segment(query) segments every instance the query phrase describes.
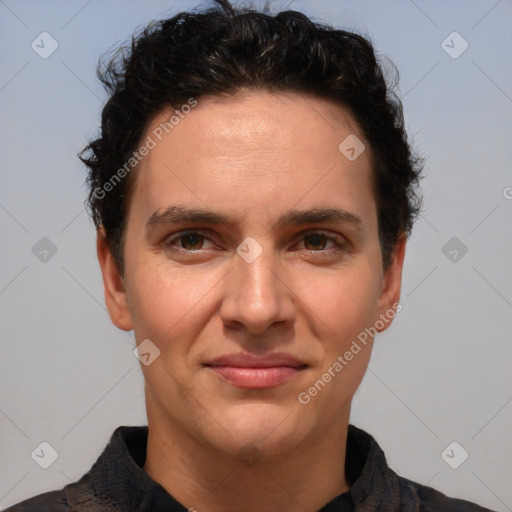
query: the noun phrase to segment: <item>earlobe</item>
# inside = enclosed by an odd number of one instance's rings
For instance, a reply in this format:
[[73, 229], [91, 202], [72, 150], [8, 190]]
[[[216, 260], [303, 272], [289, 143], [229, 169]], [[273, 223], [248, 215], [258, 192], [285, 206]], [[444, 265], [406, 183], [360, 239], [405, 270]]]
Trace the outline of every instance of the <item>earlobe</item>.
[[382, 283], [381, 294], [379, 298], [379, 303], [378, 312], [381, 319], [385, 317], [387, 321], [382, 323], [386, 324], [381, 328], [376, 329], [381, 332], [387, 329], [391, 323], [397, 311], [402, 308], [399, 304], [401, 291], [401, 286], [403, 266], [407, 238], [405, 234], [402, 234], [394, 248], [391, 258], [391, 262], [387, 269], [384, 271]]
[[127, 301], [126, 292], [122, 275], [121, 275], [117, 264], [108, 245], [103, 226], [97, 232], [97, 255], [101, 270], [103, 279], [105, 301], [110, 318], [113, 324], [120, 329], [127, 331], [132, 330], [133, 326]]

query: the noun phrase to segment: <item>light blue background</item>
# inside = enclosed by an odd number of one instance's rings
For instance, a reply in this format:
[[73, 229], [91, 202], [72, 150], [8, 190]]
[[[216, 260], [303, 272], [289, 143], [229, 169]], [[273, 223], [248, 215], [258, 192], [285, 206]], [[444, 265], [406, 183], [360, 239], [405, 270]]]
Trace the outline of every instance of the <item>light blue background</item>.
[[[512, 301], [511, 240], [512, 188], [512, 2], [508, 0], [450, 1], [370, 1], [298, 0], [271, 6], [298, 9], [320, 20], [370, 35], [379, 52], [391, 58], [398, 68], [407, 126], [417, 147], [428, 156], [424, 212], [409, 243], [406, 258], [401, 311], [392, 327], [377, 339], [369, 370], [355, 397], [351, 422], [372, 433], [385, 451], [389, 463], [399, 474], [499, 511], [512, 510]], [[0, 224], [1, 235], [0, 306], [1, 351], [0, 362], [0, 508], [38, 493], [59, 488], [86, 472], [104, 447], [115, 426], [145, 423], [142, 376], [133, 352], [133, 337], [112, 327], [104, 307], [102, 285], [95, 253], [95, 231], [83, 208], [85, 170], [75, 155], [98, 132], [100, 111], [106, 96], [94, 76], [98, 56], [147, 22], [201, 4], [197, 1], [28, 1], [0, 0], [1, 57], [0, 82], [1, 139]], [[29, 456], [42, 441], [48, 441], [60, 455], [53, 465], [43, 471]], [[454, 471], [439, 455], [454, 440], [469, 452], [469, 459]], [[48, 59], [39, 58], [30, 45], [42, 31], [48, 31], [60, 46]], [[458, 59], [450, 58], [440, 43], [455, 30], [470, 44]], [[46, 263], [39, 262], [30, 249], [45, 235], [57, 246], [58, 253]], [[440, 250], [455, 235], [468, 247], [468, 253], [454, 264]]]

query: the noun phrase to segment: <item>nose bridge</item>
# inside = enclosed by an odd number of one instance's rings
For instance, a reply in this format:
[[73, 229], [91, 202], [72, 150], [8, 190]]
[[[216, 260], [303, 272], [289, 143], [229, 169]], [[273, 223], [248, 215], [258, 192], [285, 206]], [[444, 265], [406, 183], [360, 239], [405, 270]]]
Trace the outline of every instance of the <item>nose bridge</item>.
[[253, 332], [262, 332], [273, 323], [290, 319], [293, 314], [293, 307], [290, 290], [283, 284], [282, 267], [279, 257], [274, 250], [269, 239], [264, 240], [248, 237], [238, 246], [233, 268], [227, 278], [229, 282], [221, 311], [226, 322], [237, 322], [242, 323]]
[[241, 256], [237, 264], [241, 275], [243, 286], [247, 292], [247, 296], [257, 301], [260, 299], [271, 299], [276, 290], [277, 270], [278, 264], [275, 253], [269, 243], [264, 247], [260, 245], [261, 249], [249, 242], [245, 242], [246, 245], [239, 248], [239, 254], [249, 246], [248, 259]]

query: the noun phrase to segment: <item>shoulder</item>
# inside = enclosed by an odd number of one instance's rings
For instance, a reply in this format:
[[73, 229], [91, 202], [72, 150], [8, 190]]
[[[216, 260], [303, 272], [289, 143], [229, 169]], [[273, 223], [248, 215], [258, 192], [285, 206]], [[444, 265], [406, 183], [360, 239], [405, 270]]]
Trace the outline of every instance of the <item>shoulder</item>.
[[417, 495], [419, 503], [419, 508], [420, 512], [494, 512], [489, 509], [472, 502], [461, 499], [450, 497], [435, 489], [412, 481], [403, 477], [398, 477], [402, 486], [407, 487]]
[[3, 512], [107, 512], [111, 512], [113, 509], [110, 503], [95, 496], [94, 491], [89, 484], [87, 474], [80, 481], [69, 484], [59, 490], [52, 491], [37, 495], [8, 508]]
[[157, 484], [148, 477], [141, 467], [142, 462], [145, 458], [147, 437], [147, 427], [118, 427], [113, 433], [109, 442], [90, 470], [77, 481], [70, 483], [61, 489], [40, 494], [7, 508], [4, 512], [111, 512], [115, 510], [139, 510], [138, 505], [144, 502], [147, 496], [151, 496]]
[[6, 509], [5, 512], [70, 512], [71, 510], [67, 501], [64, 490], [58, 490], [44, 493], [33, 497], [14, 505]]
[[433, 488], [413, 481], [398, 474], [389, 467], [383, 451], [373, 436], [362, 430], [350, 424], [347, 437], [346, 463], [346, 472], [351, 484], [351, 497], [356, 506], [355, 510], [381, 510], [382, 504], [386, 505], [386, 510], [392, 510], [402, 512], [494, 512], [489, 509], [468, 501], [451, 497]]

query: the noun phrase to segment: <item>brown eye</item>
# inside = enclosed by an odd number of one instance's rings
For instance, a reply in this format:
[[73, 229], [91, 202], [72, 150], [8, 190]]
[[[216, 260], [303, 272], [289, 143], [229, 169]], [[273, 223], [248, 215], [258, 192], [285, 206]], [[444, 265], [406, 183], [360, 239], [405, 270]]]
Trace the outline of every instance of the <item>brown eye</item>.
[[189, 250], [198, 250], [202, 247], [197, 247], [198, 245], [202, 246], [202, 242], [204, 238], [204, 236], [200, 234], [196, 233], [192, 233], [190, 234], [182, 235], [177, 239], [181, 240], [181, 248]]
[[314, 234], [308, 235], [305, 237], [305, 241], [309, 240], [309, 244], [306, 242], [305, 245], [308, 250], [316, 250], [320, 249], [321, 250], [325, 248], [326, 242], [326, 236], [321, 234], [316, 233]]
[[[345, 245], [345, 240], [341, 237], [320, 232], [313, 232], [315, 233], [310, 233], [303, 236], [304, 244], [305, 248], [310, 251], [314, 252], [327, 253], [338, 250], [342, 250]], [[332, 243], [334, 247], [326, 247], [327, 243]]]
[[209, 237], [202, 233], [197, 231], [181, 232], [168, 237], [163, 243], [167, 250], [179, 252], [180, 251], [186, 253], [191, 253], [206, 249], [211, 249], [211, 247], [205, 246], [205, 242], [210, 241]]

